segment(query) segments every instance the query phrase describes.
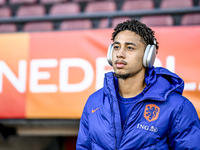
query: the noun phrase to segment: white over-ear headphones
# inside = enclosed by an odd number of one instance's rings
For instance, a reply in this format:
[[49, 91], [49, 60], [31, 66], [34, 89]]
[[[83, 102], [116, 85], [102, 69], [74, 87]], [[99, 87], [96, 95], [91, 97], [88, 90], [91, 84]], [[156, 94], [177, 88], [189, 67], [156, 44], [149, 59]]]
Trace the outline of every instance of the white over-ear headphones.
[[[154, 62], [156, 57], [156, 40], [154, 40], [154, 45], [152, 45], [148, 44], [145, 50], [143, 58], [143, 66], [146, 67], [150, 68], [153, 67]], [[107, 59], [108, 63], [112, 66], [112, 56], [113, 48], [113, 44], [111, 44], [108, 49], [107, 55]]]

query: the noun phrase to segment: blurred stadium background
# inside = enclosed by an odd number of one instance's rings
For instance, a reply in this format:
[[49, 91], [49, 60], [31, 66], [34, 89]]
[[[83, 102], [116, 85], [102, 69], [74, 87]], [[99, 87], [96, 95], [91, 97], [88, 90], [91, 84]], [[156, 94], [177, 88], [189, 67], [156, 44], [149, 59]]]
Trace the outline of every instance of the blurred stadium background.
[[129, 18], [135, 18], [140, 20], [140, 21], [152, 26], [172, 26], [195, 25], [200, 25], [200, 4], [199, 0], [114, 0], [47, 0], [0, 0], [0, 32], [13, 32], [36, 31], [50, 31], [65, 30], [88, 29], [109, 28], [114, 26], [118, 23]]
[[[10, 33], [33, 32], [65, 31], [78, 30], [104, 29], [112, 28], [118, 23], [131, 18], [135, 18], [148, 25], [153, 27], [158, 26], [166, 27], [173, 26], [200, 26], [200, 0], [0, 0], [0, 34]], [[24, 119], [0, 119], [0, 150], [75, 150], [75, 146], [78, 127], [79, 119], [74, 119], [70, 120], [60, 119], [56, 120], [52, 119], [45, 120], [33, 119], [28, 120]], [[17, 125], [22, 129], [29, 131], [24, 136], [17, 135], [16, 130]], [[63, 134], [64, 132], [68, 132], [68, 134]], [[31, 133], [31, 129], [35, 130]]]

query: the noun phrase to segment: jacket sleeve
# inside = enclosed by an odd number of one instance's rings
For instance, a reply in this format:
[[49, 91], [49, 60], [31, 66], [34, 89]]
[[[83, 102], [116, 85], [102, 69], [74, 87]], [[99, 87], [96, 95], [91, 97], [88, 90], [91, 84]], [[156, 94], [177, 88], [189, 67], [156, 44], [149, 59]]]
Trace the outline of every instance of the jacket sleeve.
[[80, 120], [79, 130], [76, 146], [76, 150], [87, 150], [91, 149], [91, 145], [89, 135], [88, 119], [88, 115], [85, 107], [84, 109]]
[[171, 127], [171, 131], [169, 134], [169, 142], [171, 149], [178, 150], [188, 149], [195, 150], [200, 150], [200, 122], [196, 111], [194, 107], [191, 102], [186, 99], [181, 106], [173, 122], [172, 129]]

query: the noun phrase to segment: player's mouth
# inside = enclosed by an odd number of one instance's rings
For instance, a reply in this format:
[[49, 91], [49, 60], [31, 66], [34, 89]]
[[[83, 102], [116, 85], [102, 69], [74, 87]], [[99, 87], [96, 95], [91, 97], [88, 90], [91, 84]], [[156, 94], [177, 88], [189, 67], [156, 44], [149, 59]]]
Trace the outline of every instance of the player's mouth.
[[123, 68], [127, 63], [125, 61], [117, 60], [115, 62], [116, 67], [119, 69]]

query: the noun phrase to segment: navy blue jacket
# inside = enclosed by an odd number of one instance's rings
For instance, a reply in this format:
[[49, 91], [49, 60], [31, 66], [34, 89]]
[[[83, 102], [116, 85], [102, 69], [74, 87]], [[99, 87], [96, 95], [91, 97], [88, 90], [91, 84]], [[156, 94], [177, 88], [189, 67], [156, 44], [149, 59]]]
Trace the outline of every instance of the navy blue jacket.
[[184, 86], [184, 82], [180, 77], [164, 68], [157, 68], [147, 69], [145, 77], [146, 86], [143, 91], [144, 95], [140, 101], [134, 105], [130, 113], [127, 117], [124, 126], [122, 127], [119, 107], [115, 89], [116, 82], [112, 72], [105, 74], [104, 87], [91, 95], [88, 100], [84, 108], [80, 122], [79, 132], [76, 147], [77, 150], [87, 150], [91, 149], [96, 150], [134, 150], [138, 149], [145, 150], [150, 150], [154, 149], [159, 150], [166, 150], [170, 149], [181, 150], [189, 149], [200, 150], [200, 124], [198, 116], [194, 107], [189, 100], [182, 96]]

